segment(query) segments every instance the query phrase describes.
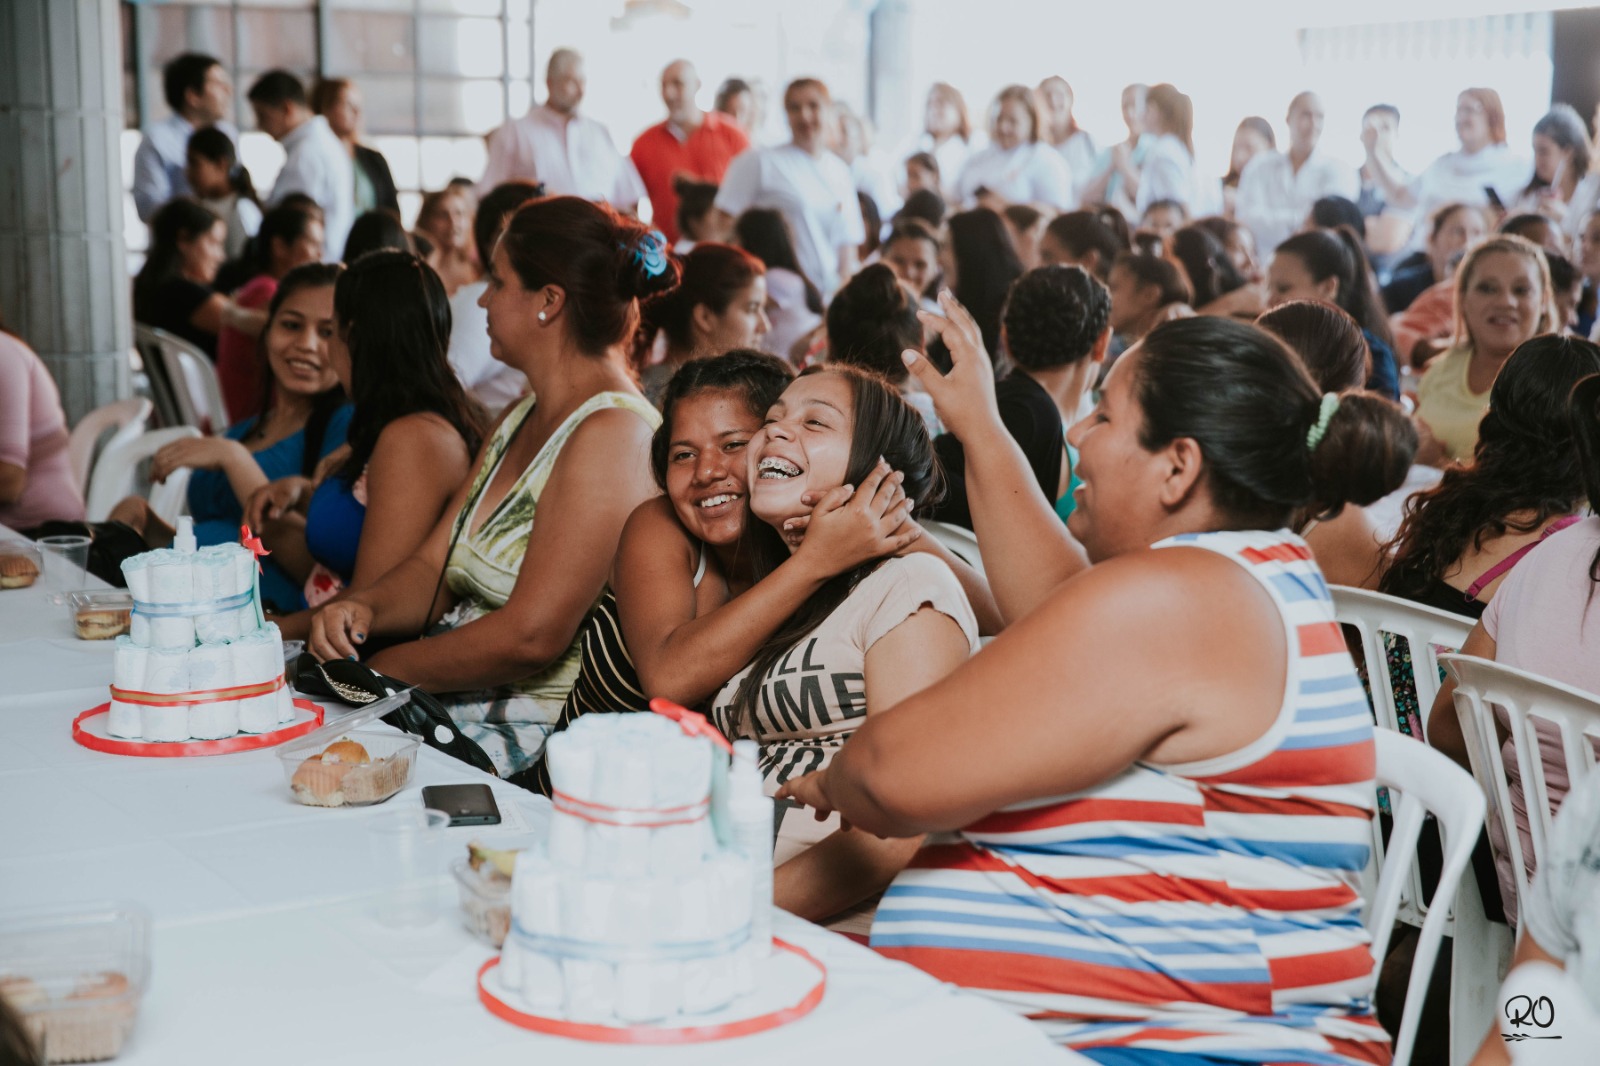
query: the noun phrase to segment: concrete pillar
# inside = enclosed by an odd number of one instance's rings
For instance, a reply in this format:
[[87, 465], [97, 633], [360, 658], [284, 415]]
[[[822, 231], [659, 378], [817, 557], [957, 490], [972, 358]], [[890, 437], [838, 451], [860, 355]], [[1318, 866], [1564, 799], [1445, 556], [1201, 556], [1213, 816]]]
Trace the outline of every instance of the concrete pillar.
[[868, 110], [878, 131], [876, 145], [892, 153], [920, 129], [921, 115], [920, 98], [910, 80], [912, 62], [911, 39], [913, 14], [908, 0], [879, 0], [869, 17], [868, 82]]
[[3, 0], [0, 4], [0, 305], [9, 326], [44, 358], [59, 386], [70, 422], [95, 407], [130, 395], [131, 297], [125, 257], [119, 151], [123, 114], [119, 8], [116, 0]]

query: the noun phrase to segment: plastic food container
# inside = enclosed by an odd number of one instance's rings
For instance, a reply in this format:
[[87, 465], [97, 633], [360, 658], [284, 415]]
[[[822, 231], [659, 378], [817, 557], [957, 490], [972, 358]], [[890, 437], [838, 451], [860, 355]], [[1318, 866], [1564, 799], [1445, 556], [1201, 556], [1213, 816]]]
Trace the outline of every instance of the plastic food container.
[[40, 578], [43, 567], [42, 553], [32, 542], [8, 537], [0, 537], [0, 590], [30, 587]]
[[108, 903], [84, 908], [14, 911], [0, 915], [0, 993], [21, 1016], [26, 1031], [49, 1063], [96, 1062], [118, 1056], [133, 1028], [149, 976], [149, 913], [133, 903]]
[[472, 868], [468, 860], [460, 859], [451, 864], [451, 871], [457, 883], [461, 908], [465, 927], [476, 936], [497, 948], [502, 946], [509, 932], [511, 921], [511, 881], [501, 876], [493, 876]]
[[[394, 732], [354, 730], [333, 740], [321, 739], [288, 745], [278, 751], [286, 782], [297, 802], [307, 805], [329, 807], [373, 805], [385, 801], [405, 787], [410, 778], [420, 744], [418, 739]], [[358, 754], [344, 748], [351, 741], [363, 748], [369, 761], [361, 762]]]
[[77, 637], [84, 640], [106, 640], [130, 632], [133, 597], [127, 590], [87, 590], [69, 593], [68, 608]]

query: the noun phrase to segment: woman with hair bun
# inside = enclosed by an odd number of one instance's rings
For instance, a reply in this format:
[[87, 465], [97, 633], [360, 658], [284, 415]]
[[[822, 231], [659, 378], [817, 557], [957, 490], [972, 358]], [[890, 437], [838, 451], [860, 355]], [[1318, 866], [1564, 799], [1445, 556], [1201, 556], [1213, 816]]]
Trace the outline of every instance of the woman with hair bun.
[[[1372, 486], [1377, 495], [1357, 497], [1335, 513], [1307, 514], [1296, 520], [1295, 529], [1308, 543], [1322, 572], [1331, 584], [1375, 589], [1387, 558], [1384, 544], [1365, 508], [1402, 486], [1417, 449], [1417, 433], [1408, 419], [1397, 420], [1390, 450], [1381, 456], [1381, 479]], [[1279, 304], [1256, 319], [1256, 325], [1281, 339], [1303, 362], [1320, 389], [1338, 394], [1362, 388], [1369, 378], [1372, 358], [1364, 332], [1350, 314], [1329, 303], [1306, 300], [1294, 300]]]
[[852, 365], [879, 375], [896, 388], [902, 396], [923, 418], [932, 436], [940, 430], [930, 399], [910, 384], [909, 374], [900, 358], [905, 350], [923, 348], [922, 328], [917, 316], [919, 302], [909, 287], [901, 283], [890, 266], [879, 262], [863, 269], [842, 288], [829, 305], [825, 319], [828, 347], [828, 364]]
[[1103, 205], [1096, 208], [1069, 212], [1057, 216], [1048, 223], [1039, 244], [1041, 266], [1057, 265], [1080, 266], [1103, 283], [1107, 282], [1112, 265], [1119, 255], [1131, 250], [1131, 238], [1127, 221], [1119, 211]]
[[666, 385], [678, 368], [691, 359], [717, 355], [735, 349], [757, 348], [772, 327], [767, 315], [766, 267], [755, 255], [734, 246], [709, 241], [696, 244], [681, 260], [681, 281], [677, 288], [650, 303], [645, 313], [640, 342], [648, 347], [660, 333], [666, 336], [665, 358], [641, 371], [641, 386], [648, 400], [658, 405]]
[[493, 251], [485, 306], [493, 356], [527, 374], [533, 393], [502, 415], [463, 485], [421, 547], [376, 583], [322, 609], [312, 621], [311, 648], [322, 659], [359, 656], [366, 644], [390, 644], [366, 660], [373, 669], [442, 696], [458, 725], [484, 748], [502, 776], [523, 769], [537, 757], [577, 675], [580, 656], [578, 633], [600, 597], [623, 524], [635, 506], [654, 493], [648, 462], [649, 441], [660, 417], [637, 390], [628, 361], [642, 303], [676, 286], [679, 270], [658, 234], [608, 208], [572, 196], [529, 201], [512, 215]]
[[[1208, 316], [1161, 324], [1114, 365], [1095, 411], [1071, 430], [1083, 480], [1068, 528], [1096, 565], [1082, 572], [1051, 508], [1022, 487], [1031, 479], [994, 414], [987, 366], [973, 321], [951, 300], [939, 328], [954, 358], [948, 378], [919, 358], [911, 365], [983, 471], [968, 481], [1010, 506], [974, 506], [984, 559], [1006, 562], [997, 590], [1014, 624], [954, 672], [865, 721], [823, 770], [790, 782], [778, 794], [889, 840], [938, 833], [885, 892], [873, 922], [873, 948], [1033, 1017], [1050, 1037], [1097, 1062], [1170, 1061], [1349, 1063], [1386, 1062], [1388, 1038], [1370, 1007], [1374, 976], [1369, 941], [1360, 920], [1375, 798], [1373, 727], [1359, 676], [1340, 635], [1326, 584], [1304, 542], [1285, 527], [1297, 512], [1328, 509], [1369, 492], [1378, 454], [1401, 415], [1392, 403], [1366, 394], [1322, 393], [1282, 342], [1248, 324]], [[1031, 540], [1025, 581], [1006, 547]], [[984, 708], [985, 729], [972, 729], [973, 708]]]

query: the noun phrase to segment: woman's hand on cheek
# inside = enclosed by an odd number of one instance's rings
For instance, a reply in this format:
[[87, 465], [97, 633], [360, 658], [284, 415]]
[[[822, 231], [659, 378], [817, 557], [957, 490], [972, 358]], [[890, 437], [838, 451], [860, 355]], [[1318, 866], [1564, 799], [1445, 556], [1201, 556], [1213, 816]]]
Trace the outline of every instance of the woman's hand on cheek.
[[[895, 471], [882, 459], [858, 490], [846, 484], [817, 498], [810, 515], [788, 519], [782, 532], [791, 545], [798, 545], [798, 553], [818, 565], [820, 572], [829, 576], [842, 573], [871, 560], [897, 554], [921, 535], [921, 529], [909, 520], [913, 504], [903, 491], [904, 474]], [[810, 502], [816, 494], [806, 493], [801, 502]]]

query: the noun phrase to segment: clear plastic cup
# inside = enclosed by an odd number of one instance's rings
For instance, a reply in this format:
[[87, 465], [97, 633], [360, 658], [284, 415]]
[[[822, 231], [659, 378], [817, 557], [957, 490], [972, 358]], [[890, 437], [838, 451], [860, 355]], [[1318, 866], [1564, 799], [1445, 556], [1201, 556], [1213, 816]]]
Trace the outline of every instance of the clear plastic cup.
[[87, 583], [87, 568], [90, 537], [81, 535], [62, 535], [40, 538], [35, 542], [42, 552], [44, 565], [44, 586], [52, 603], [65, 605], [69, 593], [83, 589]]
[[372, 917], [382, 925], [395, 928], [425, 926], [436, 920], [442, 911], [442, 889], [446, 887], [447, 857], [442, 849], [446, 843], [444, 831], [449, 824], [449, 817], [445, 812], [420, 808], [404, 808], [375, 814], [367, 822], [374, 871], [383, 888], [370, 910]]

